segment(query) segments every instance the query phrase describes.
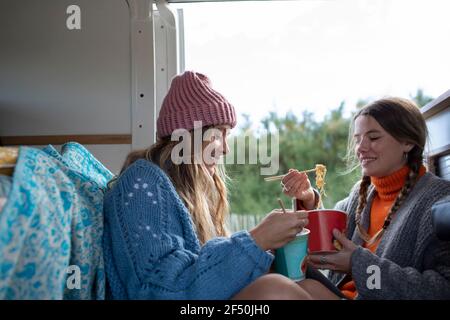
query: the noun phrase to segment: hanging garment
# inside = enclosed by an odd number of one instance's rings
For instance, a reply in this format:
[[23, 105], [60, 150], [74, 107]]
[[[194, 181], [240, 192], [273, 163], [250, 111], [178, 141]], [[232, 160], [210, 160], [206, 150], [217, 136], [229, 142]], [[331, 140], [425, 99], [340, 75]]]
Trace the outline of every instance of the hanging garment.
[[61, 155], [51, 145], [41, 150], [29, 147], [20, 147], [10, 192], [0, 214], [0, 299], [104, 299], [105, 282], [102, 250], [103, 216], [103, 193], [107, 183], [113, 176], [88, 150], [76, 143], [70, 143], [62, 147]]

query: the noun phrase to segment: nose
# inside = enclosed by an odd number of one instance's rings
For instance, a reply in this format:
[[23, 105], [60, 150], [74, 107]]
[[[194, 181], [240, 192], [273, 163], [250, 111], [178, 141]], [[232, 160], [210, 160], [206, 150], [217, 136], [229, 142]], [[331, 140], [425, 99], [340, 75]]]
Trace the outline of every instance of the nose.
[[222, 149], [223, 155], [224, 155], [228, 154], [230, 150], [229, 147], [229, 146], [226, 135], [225, 134], [222, 138]]
[[360, 141], [356, 143], [356, 152], [358, 153], [365, 152], [369, 150], [370, 146], [369, 142], [367, 138], [363, 137]]

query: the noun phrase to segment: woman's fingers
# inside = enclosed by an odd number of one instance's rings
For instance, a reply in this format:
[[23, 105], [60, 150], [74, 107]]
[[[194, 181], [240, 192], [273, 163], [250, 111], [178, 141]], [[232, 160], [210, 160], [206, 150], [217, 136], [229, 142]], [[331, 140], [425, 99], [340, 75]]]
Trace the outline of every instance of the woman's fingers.
[[316, 264], [311, 262], [307, 262], [307, 264], [316, 269], [321, 269], [334, 270], [334, 266], [330, 264]]
[[292, 189], [290, 189], [287, 187], [283, 185], [282, 186], [282, 190], [284, 194], [290, 197], [293, 197], [294, 194]]
[[287, 196], [294, 197], [301, 199], [303, 193], [309, 189], [311, 185], [307, 176], [305, 173], [293, 172], [286, 177], [282, 180], [281, 184], [283, 191]]
[[335, 267], [335, 254], [326, 254], [314, 253], [307, 256], [307, 263], [309, 264], [315, 268], [324, 269], [328, 269], [333, 270]]
[[302, 174], [300, 173], [296, 170], [289, 172], [281, 181], [282, 184], [284, 185], [291, 186], [297, 181], [302, 178]]
[[295, 195], [296, 194], [297, 194], [300, 188], [303, 183], [302, 181], [296, 181], [292, 184], [286, 185], [285, 188], [289, 190], [289, 192]]
[[305, 173], [301, 173], [297, 171], [292, 171], [282, 179], [281, 183], [288, 187], [290, 187], [298, 181], [302, 181], [307, 177]]
[[302, 219], [298, 225], [298, 228], [300, 232], [307, 224], [308, 226], [309, 221], [308, 219]]
[[307, 218], [303, 219], [302, 220], [302, 227], [304, 227], [308, 225], [309, 223], [309, 219]]
[[308, 218], [308, 212], [303, 210], [299, 210], [301, 211], [296, 211], [295, 214], [296, 214], [298, 219], [303, 219]]
[[296, 235], [301, 232], [305, 225], [309, 222], [307, 218], [309, 214], [305, 211], [293, 211], [291, 210], [284, 214], [280, 209], [274, 209], [258, 226], [257, 230], [260, 234], [264, 234], [265, 241], [264, 243], [270, 248], [278, 248], [295, 239]]
[[308, 190], [311, 186], [309, 179], [306, 176], [306, 178], [302, 180], [299, 187], [298, 188], [303, 191]]
[[346, 236], [337, 229], [333, 229], [332, 233], [336, 240], [337, 240], [345, 247], [350, 247], [353, 245], [354, 245], [352, 241], [347, 238]]
[[283, 185], [282, 183], [283, 192], [287, 195], [291, 197], [294, 197], [296, 193], [297, 189], [294, 185], [290, 184], [291, 185]]
[[320, 255], [319, 255], [316, 253], [310, 253], [312, 254], [308, 255], [307, 260], [309, 262], [316, 265], [320, 264]]

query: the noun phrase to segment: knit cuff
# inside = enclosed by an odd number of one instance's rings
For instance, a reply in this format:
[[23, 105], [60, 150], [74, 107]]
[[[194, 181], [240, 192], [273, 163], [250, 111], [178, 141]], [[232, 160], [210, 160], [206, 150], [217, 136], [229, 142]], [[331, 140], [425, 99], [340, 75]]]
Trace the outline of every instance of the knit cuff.
[[248, 254], [251, 258], [257, 265], [260, 268], [265, 271], [268, 271], [273, 261], [274, 257], [272, 254], [263, 250], [259, 247], [251, 236], [249, 232], [245, 230], [232, 234], [231, 239], [241, 246], [244, 252]]
[[304, 205], [303, 200], [296, 199], [295, 201], [296, 203], [296, 210], [313, 210], [320, 209], [324, 208], [322, 206], [320, 194], [317, 190], [313, 188], [313, 189], [315, 196], [315, 200], [314, 207], [311, 209], [306, 209], [306, 207]]

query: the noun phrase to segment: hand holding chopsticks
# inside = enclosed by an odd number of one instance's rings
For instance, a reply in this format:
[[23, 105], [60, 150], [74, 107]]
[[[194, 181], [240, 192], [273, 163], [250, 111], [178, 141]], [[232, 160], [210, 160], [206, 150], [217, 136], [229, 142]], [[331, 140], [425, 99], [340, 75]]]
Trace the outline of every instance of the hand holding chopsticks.
[[[325, 183], [325, 176], [327, 172], [326, 166], [322, 164], [316, 164], [314, 169], [299, 171], [295, 170], [293, 174], [292, 178], [286, 179], [290, 181], [285, 181], [281, 183], [281, 184], [286, 195], [302, 200], [304, 200], [303, 195], [305, 190], [301, 190], [301, 187], [305, 188], [305, 185], [301, 181], [303, 175], [297, 175], [300, 173], [315, 172], [315, 182], [321, 196], [326, 196], [324, 189]], [[283, 180], [285, 176], [290, 175], [293, 171], [291, 170], [290, 172], [283, 175], [273, 176], [264, 178], [265, 181], [272, 181]], [[306, 187], [310, 187], [308, 178], [308, 182]], [[289, 184], [286, 187], [284, 183]], [[291, 189], [294, 188], [294, 190]]]

